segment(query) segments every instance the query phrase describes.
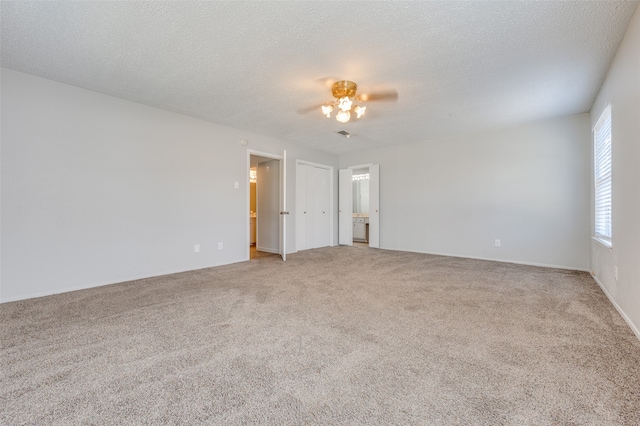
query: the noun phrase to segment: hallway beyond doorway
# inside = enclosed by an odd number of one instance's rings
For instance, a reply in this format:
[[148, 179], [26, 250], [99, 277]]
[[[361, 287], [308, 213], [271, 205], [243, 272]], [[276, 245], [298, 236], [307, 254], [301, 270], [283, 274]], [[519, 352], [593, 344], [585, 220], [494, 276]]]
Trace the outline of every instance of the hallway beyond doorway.
[[255, 246], [256, 245], [252, 245], [250, 248], [250, 260], [259, 259], [272, 258], [276, 259], [280, 259], [280, 255], [279, 254], [261, 251], [258, 251]]

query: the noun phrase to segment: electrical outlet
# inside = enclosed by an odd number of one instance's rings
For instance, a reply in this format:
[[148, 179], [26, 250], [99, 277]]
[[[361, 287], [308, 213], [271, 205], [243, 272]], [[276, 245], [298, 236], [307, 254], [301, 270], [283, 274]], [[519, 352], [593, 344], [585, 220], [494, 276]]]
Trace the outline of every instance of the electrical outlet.
[[496, 247], [500, 247], [501, 245], [501, 241], [498, 239], [495, 240], [495, 245]]
[[222, 250], [223, 248], [223, 244], [224, 243], [220, 242], [218, 244], [218, 250]]
[[195, 244], [194, 247], [194, 251], [195, 253], [199, 253], [200, 251], [200, 246], [199, 244]]
[[614, 266], [614, 276], [616, 281], [618, 281], [618, 270], [617, 266]]

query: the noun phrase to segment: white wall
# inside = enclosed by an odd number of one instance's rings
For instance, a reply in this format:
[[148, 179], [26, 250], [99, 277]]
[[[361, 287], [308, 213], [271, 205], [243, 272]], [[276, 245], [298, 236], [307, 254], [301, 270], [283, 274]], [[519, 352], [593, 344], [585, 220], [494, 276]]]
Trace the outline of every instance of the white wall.
[[[2, 68], [1, 81], [1, 195], [1, 263], [0, 300], [4, 302], [126, 280], [247, 260], [248, 204], [247, 148], [279, 155], [287, 148], [287, 178], [289, 218], [287, 248], [295, 251], [295, 159], [337, 166], [337, 157], [262, 136], [130, 102]], [[250, 141], [246, 148], [238, 143], [243, 137]], [[224, 250], [217, 251], [217, 242], [224, 242]], [[194, 253], [194, 244], [200, 244], [201, 253]], [[234, 189], [235, 181], [240, 182], [240, 189]]]
[[[341, 155], [340, 168], [367, 163], [380, 163], [380, 247], [384, 248], [499, 260], [589, 270], [589, 117], [586, 113], [567, 117], [475, 134]], [[495, 239], [501, 240], [501, 248], [494, 245]]]
[[[613, 157], [612, 172], [612, 249], [607, 248], [595, 241], [591, 241], [591, 266], [593, 274], [640, 339], [640, 328], [640, 8], [638, 8], [630, 23], [624, 38], [611, 65], [604, 83], [591, 109], [591, 122], [593, 126], [606, 105], [610, 102], [612, 109], [612, 153]], [[618, 267], [618, 281], [614, 275], [614, 267]], [[592, 229], [593, 227], [593, 205], [592, 207]]]

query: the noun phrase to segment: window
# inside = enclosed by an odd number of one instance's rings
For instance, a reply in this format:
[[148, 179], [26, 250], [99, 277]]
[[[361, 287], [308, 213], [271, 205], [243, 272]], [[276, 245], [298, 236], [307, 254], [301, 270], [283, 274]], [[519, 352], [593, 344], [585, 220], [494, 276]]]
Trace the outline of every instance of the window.
[[611, 126], [611, 107], [609, 104], [604, 110], [598, 120], [594, 128], [594, 167], [595, 189], [595, 238], [611, 247], [612, 227], [612, 151]]

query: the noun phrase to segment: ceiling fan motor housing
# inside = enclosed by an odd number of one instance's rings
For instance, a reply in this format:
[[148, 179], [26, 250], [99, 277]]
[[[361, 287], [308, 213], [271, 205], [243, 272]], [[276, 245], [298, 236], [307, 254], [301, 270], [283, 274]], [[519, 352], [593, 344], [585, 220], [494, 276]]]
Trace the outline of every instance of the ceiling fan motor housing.
[[356, 95], [357, 87], [356, 83], [351, 81], [343, 80], [342, 81], [338, 81], [333, 84], [332, 89], [332, 94], [335, 98], [339, 99], [345, 97], [355, 97]]

